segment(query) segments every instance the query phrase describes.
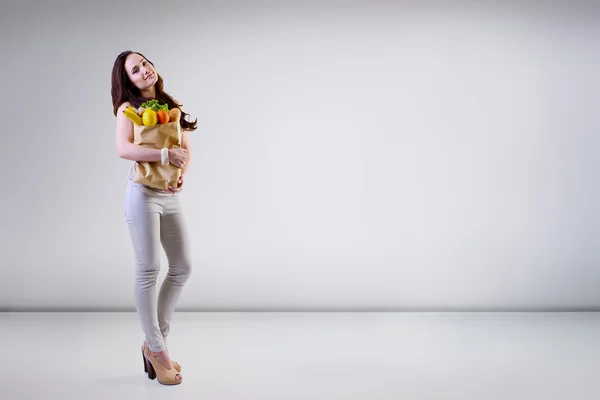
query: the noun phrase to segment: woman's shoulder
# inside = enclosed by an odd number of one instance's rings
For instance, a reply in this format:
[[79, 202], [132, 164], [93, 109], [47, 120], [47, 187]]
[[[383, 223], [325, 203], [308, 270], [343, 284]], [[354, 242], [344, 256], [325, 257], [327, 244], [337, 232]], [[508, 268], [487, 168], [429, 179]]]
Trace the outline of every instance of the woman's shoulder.
[[118, 111], [121, 112], [126, 108], [132, 105], [131, 104], [131, 103], [127, 101], [123, 103], [118, 107]]

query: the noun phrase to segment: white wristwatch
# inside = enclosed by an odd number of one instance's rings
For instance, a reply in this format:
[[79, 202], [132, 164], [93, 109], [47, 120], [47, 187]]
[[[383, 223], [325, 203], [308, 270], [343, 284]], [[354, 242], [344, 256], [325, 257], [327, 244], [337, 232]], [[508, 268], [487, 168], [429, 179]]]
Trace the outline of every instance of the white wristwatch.
[[164, 165], [169, 165], [168, 148], [165, 148], [167, 147], [161, 149], [161, 164]]

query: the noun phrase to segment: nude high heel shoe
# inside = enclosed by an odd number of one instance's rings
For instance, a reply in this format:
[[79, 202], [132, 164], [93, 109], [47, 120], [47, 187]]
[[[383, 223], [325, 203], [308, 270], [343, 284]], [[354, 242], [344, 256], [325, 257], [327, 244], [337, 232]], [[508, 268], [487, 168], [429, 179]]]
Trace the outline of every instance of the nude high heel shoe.
[[[171, 360], [171, 365], [179, 372], [181, 372], [182, 367], [181, 366], [178, 362], [172, 359]], [[144, 343], [142, 347], [141, 348], [143, 353], [144, 346], [147, 346], [147, 342], [145, 340]]]
[[156, 374], [150, 362], [146, 357], [144, 353], [144, 349], [142, 347], [142, 353], [144, 365], [144, 370], [147, 374], [149, 379], [153, 380], [156, 378]]
[[148, 374], [148, 378], [154, 380], [152, 379], [158, 378], [159, 383], [166, 385], [178, 385], [183, 381], [177, 379], [177, 375], [180, 375], [175, 368], [169, 370], [162, 365], [151, 353], [147, 345], [144, 345], [143, 351], [144, 367], [145, 372]]

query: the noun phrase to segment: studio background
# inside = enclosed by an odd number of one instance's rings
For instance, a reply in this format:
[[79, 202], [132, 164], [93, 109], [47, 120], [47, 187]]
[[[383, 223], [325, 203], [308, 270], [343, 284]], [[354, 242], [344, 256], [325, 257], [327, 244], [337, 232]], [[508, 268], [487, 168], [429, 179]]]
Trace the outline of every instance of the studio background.
[[[115, 57], [123, 50], [139, 51], [151, 60], [165, 81], [166, 91], [183, 102], [185, 111], [198, 118], [198, 129], [190, 134], [192, 158], [181, 199], [193, 245], [193, 271], [176, 310], [597, 310], [600, 306], [599, 120], [600, 14], [592, 2], [401, 2], [390, 4], [364, 1], [304, 3], [300, 2], [183, 1], [131, 3], [108, 0], [103, 3], [25, 0], [5, 6], [0, 16], [1, 86], [0, 108], [4, 111], [1, 249], [0, 310], [133, 310], [134, 256], [122, 210], [130, 161], [117, 157], [109, 77]], [[164, 256], [160, 284], [168, 267]]]

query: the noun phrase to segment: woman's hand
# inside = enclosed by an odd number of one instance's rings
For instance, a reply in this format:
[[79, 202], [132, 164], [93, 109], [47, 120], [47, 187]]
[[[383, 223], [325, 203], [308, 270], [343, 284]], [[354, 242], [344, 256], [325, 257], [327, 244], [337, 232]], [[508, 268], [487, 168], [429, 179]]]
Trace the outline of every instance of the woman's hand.
[[167, 191], [171, 193], [176, 193], [181, 192], [184, 181], [184, 177], [185, 176], [181, 175], [178, 181], [177, 188], [173, 188], [172, 186], [169, 186]]
[[184, 168], [187, 160], [187, 150], [183, 148], [172, 148], [174, 149], [169, 149], [168, 153], [169, 163], [179, 168]]

